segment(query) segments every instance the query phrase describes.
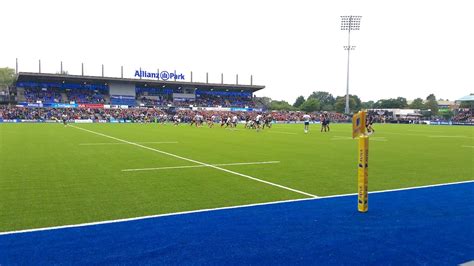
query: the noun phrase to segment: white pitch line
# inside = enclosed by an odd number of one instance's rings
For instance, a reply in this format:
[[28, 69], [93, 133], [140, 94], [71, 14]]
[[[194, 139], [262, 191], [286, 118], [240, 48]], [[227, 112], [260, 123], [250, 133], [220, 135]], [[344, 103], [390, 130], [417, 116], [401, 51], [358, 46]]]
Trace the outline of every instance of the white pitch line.
[[399, 135], [408, 136], [412, 136], [425, 137], [428, 135], [418, 134], [412, 134], [406, 133], [390, 132], [382, 132], [382, 134], [392, 134]]
[[[284, 134], [293, 135], [297, 135], [297, 133], [291, 132], [276, 131], [267, 131], [271, 133]], [[267, 132], [266, 130], [265, 132]]]
[[183, 160], [206, 166], [212, 168], [225, 172], [236, 175], [241, 176], [253, 180], [270, 185], [284, 189], [304, 195], [310, 197], [317, 198], [318, 196], [305, 192], [274, 183], [260, 179], [247, 175], [216, 166], [205, 163], [195, 160], [187, 158], [174, 154], [156, 149], [149, 147], [136, 143], [121, 139], [111, 136], [97, 132], [82, 128], [71, 125], [71, 127], [85, 131], [94, 134], [126, 143], [149, 150], [159, 153], [163, 154]]
[[463, 145], [462, 147], [469, 148], [474, 148], [474, 146]]
[[[354, 138], [350, 137], [334, 136], [331, 140], [335, 141], [344, 140], [354, 140], [352, 139]], [[380, 141], [384, 142], [389, 141], [384, 137], [370, 137], [370, 140], [373, 141]]]
[[447, 131], [440, 131], [429, 129], [427, 130], [408, 130], [406, 131], [414, 132], [429, 133], [444, 133]]
[[[193, 168], [197, 168], [208, 167], [204, 165], [192, 165], [190, 166], [178, 166], [166, 167], [148, 168], [130, 169], [126, 169], [120, 170], [124, 172], [137, 171], [144, 171], [159, 170], [178, 169]], [[264, 162], [252, 162], [234, 163], [216, 164], [212, 164], [210, 165], [217, 166], [226, 166], [247, 165], [252, 165], [269, 164], [273, 164], [280, 163], [280, 161], [268, 161]]]
[[443, 136], [443, 135], [438, 136], [434, 135], [428, 135], [429, 138], [471, 138], [467, 136], [457, 135], [447, 135]]
[[382, 132], [382, 134], [391, 134], [409, 136], [425, 137], [434, 138], [465, 138], [472, 139], [472, 137], [463, 135], [435, 135], [417, 134], [402, 133], [392, 132]]
[[[224, 207], [212, 208], [188, 211], [154, 215], [144, 216], [129, 218], [102, 221], [87, 223], [75, 224], [58, 226], [39, 228], [20, 230], [14, 231], [0, 232], [0, 236], [7, 235], [26, 233], [44, 231], [73, 228], [115, 223], [133, 221], [147, 219], [181, 215], [206, 212], [225, 210], [261, 206], [279, 204], [303, 201], [327, 199], [341, 197], [354, 196], [359, 193], [347, 193], [349, 194], [344, 194], [325, 196], [314, 198], [308, 198], [287, 200], [259, 203], [240, 205]], [[474, 180], [467, 180], [469, 181], [464, 181], [429, 185], [413, 187], [394, 189], [384, 190], [369, 192], [369, 194], [374, 194], [419, 189], [452, 185], [471, 183], [474, 183]]]
[[351, 137], [334, 137], [330, 140], [353, 140], [353, 138]]
[[[77, 145], [83, 146], [87, 146], [104, 145], [124, 145], [128, 143], [122, 143], [118, 142], [120, 143], [81, 143]], [[137, 142], [135, 143], [142, 144], [175, 144], [179, 142], [175, 141], [169, 141], [167, 142]]]

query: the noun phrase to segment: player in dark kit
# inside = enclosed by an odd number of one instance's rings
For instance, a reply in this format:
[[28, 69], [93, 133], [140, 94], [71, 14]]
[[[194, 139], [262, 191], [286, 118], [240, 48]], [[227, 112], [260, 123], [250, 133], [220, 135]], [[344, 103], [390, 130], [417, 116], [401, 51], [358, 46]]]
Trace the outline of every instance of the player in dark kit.
[[329, 120], [327, 114], [322, 114], [321, 117], [321, 132], [325, 131], [323, 132], [329, 131]]
[[250, 117], [248, 114], [245, 119], [245, 124], [244, 128], [250, 128]]
[[330, 120], [329, 115], [330, 114], [326, 113], [325, 114], [326, 120], [325, 118], [326, 122], [326, 127], [328, 133], [330, 130], [330, 126], [329, 128]]
[[266, 125], [267, 128], [271, 128], [271, 123], [273, 119], [271, 115], [269, 113], [264, 119], [264, 123], [262, 127], [262, 129], [264, 129]]
[[375, 131], [372, 126], [373, 126], [374, 121], [374, 117], [372, 116], [368, 116], [368, 118], [366, 120], [366, 126], [367, 134], [370, 135], [374, 133]]
[[67, 126], [67, 116], [68, 115], [64, 114], [62, 115], [62, 119], [64, 126]]

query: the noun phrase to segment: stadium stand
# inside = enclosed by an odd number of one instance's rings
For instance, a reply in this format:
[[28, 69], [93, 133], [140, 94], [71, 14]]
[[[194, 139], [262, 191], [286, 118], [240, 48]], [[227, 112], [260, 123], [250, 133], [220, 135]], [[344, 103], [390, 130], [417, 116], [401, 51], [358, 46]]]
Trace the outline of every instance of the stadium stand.
[[216, 107], [220, 106], [223, 107], [237, 107], [246, 108], [255, 107], [255, 104], [252, 99], [252, 93], [248, 92], [236, 92], [220, 91], [200, 90], [196, 90], [196, 102], [197, 106], [201, 106]]
[[452, 120], [456, 122], [474, 122], [474, 118], [472, 110], [471, 110], [468, 108], [461, 108], [463, 109], [459, 109], [455, 110], [455, 114]]
[[60, 93], [57, 89], [53, 88], [42, 88], [38, 89], [32, 88], [26, 88], [24, 91], [24, 96], [27, 102], [31, 102], [31, 103], [40, 101], [41, 102], [56, 103], [61, 102], [61, 97]]
[[76, 89], [72, 90], [68, 89], [66, 91], [68, 102], [83, 103], [105, 103], [105, 95], [97, 90], [91, 91], [93, 90], [87, 89]]
[[100, 104], [158, 107], [188, 107], [192, 106], [196, 107], [261, 108], [262, 106], [255, 103], [253, 93], [264, 88], [264, 86], [248, 85], [202, 83], [167, 81], [108, 78], [104, 77], [87, 77], [57, 74], [27, 73], [19, 73], [16, 85], [23, 93], [17, 98], [19, 103], [23, 102], [34, 103], [55, 103]]

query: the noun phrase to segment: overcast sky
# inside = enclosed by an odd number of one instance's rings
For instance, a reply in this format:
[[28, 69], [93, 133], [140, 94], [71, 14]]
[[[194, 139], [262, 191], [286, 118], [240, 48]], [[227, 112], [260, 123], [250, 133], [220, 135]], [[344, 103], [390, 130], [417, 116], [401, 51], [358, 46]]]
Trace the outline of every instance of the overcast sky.
[[8, 0], [2, 2], [0, 19], [3, 35], [0, 47], [0, 67], [15, 67], [15, 58], [19, 58], [19, 71], [38, 71], [38, 59], [42, 59], [42, 72], [59, 72], [60, 61], [64, 61], [64, 67], [71, 74], [81, 74], [80, 62], [84, 62], [87, 75], [100, 75], [103, 62], [106, 76], [120, 76], [120, 66], [124, 64], [125, 76], [132, 77], [136, 68], [152, 71], [156, 69], [188, 73], [194, 71], [194, 81], [205, 81], [205, 73], [209, 72], [210, 82], [220, 82], [220, 72], [224, 73], [225, 83], [233, 83], [238, 72], [240, 83], [250, 83], [250, 75], [254, 74], [254, 84], [265, 85], [265, 89], [256, 94], [292, 102], [300, 95], [308, 96], [312, 91], [327, 91], [336, 96], [345, 94], [347, 53], [342, 47], [347, 44], [347, 32], [340, 30], [340, 15], [362, 15], [361, 30], [351, 32], [351, 44], [357, 47], [351, 54], [350, 93], [358, 95], [364, 101], [401, 96], [412, 99], [433, 93], [439, 98], [455, 100], [474, 91], [474, 38], [471, 0], [462, 1], [450, 0], [443, 1], [427, 0], [358, 1], [352, 0], [310, 1], [204, 0], [134, 1], [98, 1]]

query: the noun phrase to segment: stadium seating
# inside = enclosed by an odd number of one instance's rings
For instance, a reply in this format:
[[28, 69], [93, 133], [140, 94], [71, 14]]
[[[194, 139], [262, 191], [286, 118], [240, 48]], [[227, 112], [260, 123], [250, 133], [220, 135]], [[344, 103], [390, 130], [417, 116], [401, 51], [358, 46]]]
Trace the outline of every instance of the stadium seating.
[[96, 90], [97, 91], [95, 91], [88, 89], [75, 89], [73, 90], [66, 90], [66, 94], [69, 102], [82, 103], [105, 103], [105, 95]]
[[44, 103], [57, 103], [61, 101], [61, 96], [58, 89], [48, 88], [41, 88], [37, 89], [31, 88], [25, 88], [24, 93], [25, 98], [27, 102], [31, 102], [32, 103], [40, 101]]
[[138, 105], [153, 106], [163, 106], [188, 107], [191, 105], [199, 107], [226, 107], [249, 108], [262, 107], [255, 103], [251, 92], [237, 91], [233, 91], [195, 90], [195, 97], [188, 99], [173, 98], [174, 89], [163, 87], [155, 87], [137, 86], [135, 89], [135, 96], [125, 95], [110, 95], [109, 101], [109, 89], [107, 85], [66, 83], [49, 83], [27, 82], [20, 82], [18, 85], [24, 89], [24, 94], [26, 102], [34, 103], [40, 101], [43, 103], [69, 103], [73, 102], [79, 104], [95, 104], [99, 103], [117, 105], [125, 105], [134, 106]]

